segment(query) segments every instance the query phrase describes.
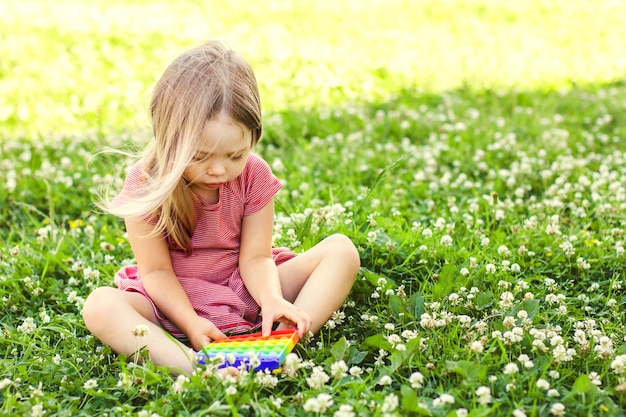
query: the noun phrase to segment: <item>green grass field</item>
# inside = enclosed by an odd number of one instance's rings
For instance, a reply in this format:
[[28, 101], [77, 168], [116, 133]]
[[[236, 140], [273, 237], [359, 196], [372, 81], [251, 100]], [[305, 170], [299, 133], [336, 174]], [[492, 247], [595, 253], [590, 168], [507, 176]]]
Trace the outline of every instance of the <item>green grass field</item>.
[[[0, 370], [0, 416], [210, 416], [214, 415], [445, 416], [621, 416], [626, 405], [626, 236], [626, 25], [626, 3], [619, 1], [471, 0], [256, 2], [28, 1], [0, 3], [0, 296]], [[362, 270], [347, 302], [317, 336], [294, 349], [298, 359], [278, 375], [253, 374], [222, 380], [201, 369], [196, 376], [175, 378], [149, 362], [137, 366], [88, 335], [79, 313], [84, 299], [94, 287], [112, 283], [113, 272], [133, 258], [120, 221], [93, 210], [94, 195], [105, 184], [120, 184], [122, 171], [130, 162], [107, 154], [91, 157], [105, 146], [138, 148], [149, 139], [147, 108], [151, 86], [171, 59], [185, 49], [211, 37], [224, 40], [250, 60], [259, 78], [265, 113], [265, 134], [257, 150], [286, 184], [277, 198], [275, 243], [303, 251], [334, 231], [350, 235], [361, 253]]]

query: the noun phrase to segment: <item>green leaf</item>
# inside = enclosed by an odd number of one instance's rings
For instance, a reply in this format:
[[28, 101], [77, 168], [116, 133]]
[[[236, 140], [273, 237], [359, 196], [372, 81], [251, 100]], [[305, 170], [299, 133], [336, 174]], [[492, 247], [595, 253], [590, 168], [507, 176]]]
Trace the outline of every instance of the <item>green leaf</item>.
[[350, 349], [348, 364], [353, 365], [357, 365], [363, 362], [363, 360], [367, 357], [368, 353], [369, 352], [361, 351], [355, 348]]
[[592, 383], [588, 375], [582, 373], [576, 380], [572, 387], [572, 393], [589, 394], [598, 393], [598, 387]]
[[505, 316], [517, 316], [517, 313], [522, 310], [527, 311], [529, 319], [533, 319], [539, 312], [540, 301], [537, 299], [533, 299], [531, 300], [526, 300], [519, 303], [514, 306]]
[[479, 311], [490, 307], [493, 303], [494, 296], [493, 293], [489, 292], [478, 292], [474, 298], [476, 307]]
[[412, 315], [407, 308], [406, 304], [403, 298], [396, 295], [389, 295], [389, 307], [395, 318], [396, 317], [400, 317], [401, 315], [410, 316]]
[[402, 402], [402, 406], [404, 411], [409, 411], [413, 412], [418, 410], [418, 397], [416, 392], [411, 387], [406, 385], [402, 385], [401, 388]]
[[402, 366], [407, 362], [411, 360], [415, 354], [419, 351], [420, 347], [420, 340], [418, 337], [407, 342], [405, 346], [405, 350], [396, 350], [390, 355], [391, 371], [394, 372]]
[[345, 337], [341, 337], [338, 341], [334, 343], [330, 350], [330, 352], [335, 362], [344, 359], [346, 352], [348, 348], [348, 344], [346, 339]]
[[446, 368], [451, 371], [457, 374], [470, 381], [477, 382], [483, 381], [486, 377], [488, 369], [487, 366], [482, 365], [474, 362], [468, 361], [462, 360], [464, 361], [446, 361]]
[[360, 347], [365, 348], [369, 347], [376, 349], [374, 350], [383, 349], [387, 351], [390, 351], [392, 348], [391, 344], [385, 339], [383, 335], [379, 334], [376, 334], [365, 339]]
[[425, 311], [424, 303], [425, 303], [424, 297], [419, 293], [414, 293], [409, 299], [408, 304], [409, 308], [413, 313], [413, 318], [419, 318]]
[[432, 291], [434, 300], [443, 298], [447, 295], [455, 288], [456, 282], [455, 278], [457, 269], [455, 265], [451, 264], [445, 264], [438, 274], [437, 282], [434, 286]]

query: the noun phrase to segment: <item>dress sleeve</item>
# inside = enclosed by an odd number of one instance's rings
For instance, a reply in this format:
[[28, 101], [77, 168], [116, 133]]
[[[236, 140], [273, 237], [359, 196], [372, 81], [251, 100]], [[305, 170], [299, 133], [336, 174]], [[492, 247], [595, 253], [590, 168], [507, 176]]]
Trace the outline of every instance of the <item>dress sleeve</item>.
[[242, 174], [242, 178], [245, 184], [244, 216], [251, 215], [255, 213], [269, 203], [282, 187], [282, 183], [279, 180], [272, 172], [268, 164], [259, 156], [255, 154], [250, 154], [245, 168]]
[[127, 172], [123, 187], [119, 194], [113, 199], [113, 204], [119, 206], [123, 205], [134, 198], [141, 197], [145, 181], [141, 161], [133, 165]]

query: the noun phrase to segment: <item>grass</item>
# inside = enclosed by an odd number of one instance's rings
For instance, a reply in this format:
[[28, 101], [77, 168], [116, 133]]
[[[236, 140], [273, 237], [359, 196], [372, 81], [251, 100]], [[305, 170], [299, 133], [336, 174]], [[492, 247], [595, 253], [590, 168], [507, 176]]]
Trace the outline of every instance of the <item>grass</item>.
[[[177, 7], [155, 2], [90, 2], [71, 8], [64, 2], [2, 4], [0, 42], [9, 53], [1, 62], [2, 120], [0, 195], [1, 392], [0, 415], [120, 415], [267, 415], [620, 416], [626, 406], [625, 273], [626, 182], [624, 62], [619, 59], [624, 30], [618, 18], [626, 7], [617, 2], [542, 2], [450, 2], [426, 2], [345, 2], [327, 12], [322, 2], [211, 9], [192, 2], [179, 2]], [[80, 318], [81, 302], [94, 287], [110, 283], [115, 270], [133, 258], [120, 221], [92, 211], [92, 196], [103, 184], [118, 183], [126, 161], [90, 157], [103, 146], [137, 146], [148, 136], [143, 112], [149, 87], [167, 62], [184, 47], [210, 35], [225, 37], [251, 57], [263, 88], [267, 130], [258, 150], [286, 185], [278, 197], [275, 242], [301, 251], [333, 232], [347, 233], [359, 247], [363, 267], [348, 301], [311, 343], [296, 346], [297, 359], [279, 375], [246, 374], [237, 380], [219, 380], [206, 371], [187, 379], [173, 377], [150, 363], [136, 366], [90, 336]]]

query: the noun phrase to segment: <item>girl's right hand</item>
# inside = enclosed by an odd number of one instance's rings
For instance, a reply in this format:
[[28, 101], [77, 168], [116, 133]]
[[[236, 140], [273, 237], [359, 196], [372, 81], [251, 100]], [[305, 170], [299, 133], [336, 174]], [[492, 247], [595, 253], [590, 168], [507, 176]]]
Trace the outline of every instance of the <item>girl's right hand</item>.
[[228, 337], [223, 333], [209, 320], [199, 316], [197, 316], [193, 323], [189, 323], [187, 336], [195, 351], [199, 351], [213, 341], [226, 339]]

